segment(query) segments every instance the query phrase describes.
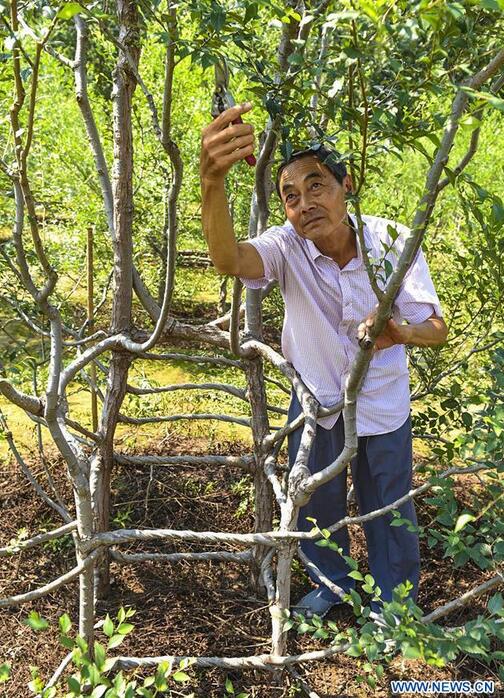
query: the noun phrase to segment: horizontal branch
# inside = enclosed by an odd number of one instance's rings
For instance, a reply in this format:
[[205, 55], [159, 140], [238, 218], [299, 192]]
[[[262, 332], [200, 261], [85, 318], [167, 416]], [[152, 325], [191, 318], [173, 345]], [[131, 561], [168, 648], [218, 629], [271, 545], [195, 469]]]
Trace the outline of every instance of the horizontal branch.
[[127, 384], [127, 393], [138, 395], [158, 394], [166, 392], [171, 392], [179, 390], [193, 390], [197, 389], [206, 390], [220, 390], [243, 400], [247, 402], [246, 391], [230, 384], [218, 383], [182, 383], [156, 387], [141, 388]]
[[38, 599], [56, 590], [65, 584], [71, 581], [83, 573], [89, 566], [93, 564], [94, 560], [98, 554], [98, 551], [93, 551], [82, 561], [71, 570], [53, 581], [35, 590], [25, 593], [3, 598], [0, 598], [0, 608], [15, 606]]
[[39, 534], [30, 539], [22, 540], [17, 540], [5, 547], [0, 548], [0, 557], [6, 557], [22, 551], [26, 550], [54, 539], [58, 538], [71, 532], [77, 528], [77, 522], [73, 521], [65, 525], [53, 530]]
[[136, 563], [141, 563], [149, 561], [156, 562], [161, 562], [202, 561], [210, 561], [233, 562], [242, 563], [247, 562], [251, 559], [252, 555], [250, 550], [239, 552], [220, 551], [198, 552], [170, 553], [122, 553], [113, 549], [110, 554], [113, 559], [121, 564]]
[[130, 464], [152, 466], [188, 465], [214, 465], [237, 466], [251, 471], [255, 462], [254, 455], [234, 456], [222, 456], [218, 455], [196, 456], [190, 455], [168, 456], [131, 456], [127, 454], [115, 453], [114, 458], [117, 463], [125, 465]]
[[[229, 543], [243, 545], [263, 545], [273, 547], [279, 547], [291, 541], [318, 540], [321, 536], [321, 532], [283, 531], [274, 531], [255, 533], [241, 534], [207, 531], [201, 531], [166, 529], [123, 529], [96, 534], [83, 544], [83, 549], [89, 551], [104, 546], [113, 546], [131, 542], [159, 540], [174, 541], [181, 540], [197, 542], [204, 544]], [[347, 525], [358, 524], [378, 517], [396, 508], [405, 502], [432, 487], [437, 483], [427, 482], [388, 505], [378, 510], [356, 517], [346, 517], [327, 528], [331, 533]], [[443, 479], [455, 474], [467, 474], [490, 469], [487, 465], [482, 464], [464, 468], [451, 468], [436, 476], [436, 480]]]
[[[351, 642], [339, 645], [331, 646], [322, 650], [311, 651], [296, 655], [282, 656], [275, 656], [267, 654], [245, 657], [191, 657], [194, 661], [194, 667], [207, 668], [215, 667], [229, 669], [242, 669], [251, 668], [273, 670], [280, 667], [287, 667], [301, 663], [327, 659], [347, 651], [351, 647]], [[111, 668], [116, 670], [121, 669], [129, 670], [141, 667], [155, 666], [164, 661], [177, 663], [186, 657], [176, 657], [167, 655], [154, 657], [132, 657], [120, 656], [116, 658]], [[465, 595], [467, 600], [487, 591], [503, 581], [502, 574], [492, 579]], [[445, 614], [450, 604], [459, 603], [460, 599], [447, 604], [431, 614], [422, 618], [422, 622], [430, 622], [434, 613], [438, 617]]]
[[237, 424], [242, 426], [251, 427], [251, 420], [247, 418], [240, 418], [222, 414], [199, 413], [193, 414], [186, 414], [168, 415], [157, 417], [134, 418], [120, 414], [118, 421], [122, 423], [136, 425], [171, 422], [183, 420], [214, 420]]
[[169, 529], [120, 529], [96, 534], [82, 545], [85, 550], [90, 551], [100, 547], [107, 547], [141, 541], [145, 542], [158, 540], [169, 541], [184, 541], [210, 545], [225, 543], [249, 546], [254, 545], [263, 545], [274, 547], [283, 545], [285, 541], [293, 538], [298, 539], [306, 538], [308, 534], [299, 532], [289, 534], [277, 532], [239, 534], [210, 531], [200, 531]]
[[[230, 669], [243, 669], [250, 668], [275, 670], [280, 667], [306, 662], [327, 659], [337, 654], [346, 652], [350, 647], [350, 642], [342, 645], [332, 646], [322, 650], [307, 652], [298, 655], [278, 656], [267, 654], [245, 657], [190, 657], [195, 660], [193, 666], [204, 668], [216, 667]], [[110, 669], [123, 669], [128, 670], [148, 666], [156, 666], [160, 663], [166, 661], [177, 663], [186, 657], [161, 656], [157, 657], [130, 657], [118, 656]]]

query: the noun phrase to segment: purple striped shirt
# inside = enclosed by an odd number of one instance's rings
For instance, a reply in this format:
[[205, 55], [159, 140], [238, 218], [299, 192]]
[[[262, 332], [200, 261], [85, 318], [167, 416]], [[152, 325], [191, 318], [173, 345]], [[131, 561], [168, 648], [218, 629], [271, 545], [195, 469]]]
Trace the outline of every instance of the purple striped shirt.
[[[271, 227], [259, 237], [248, 240], [258, 251], [263, 261], [265, 272], [263, 279], [241, 279], [248, 288], [260, 288], [270, 280], [277, 280], [285, 303], [285, 313], [282, 334], [282, 352], [323, 407], [332, 405], [343, 397], [345, 383], [358, 348], [357, 327], [375, 308], [377, 300], [370, 284], [357, 237], [357, 255], [341, 270], [335, 261], [321, 253], [313, 242], [298, 235], [287, 220], [284, 225]], [[357, 401], [357, 428], [359, 436], [388, 433], [400, 427], [409, 415], [410, 405], [409, 380], [405, 347], [401, 344], [375, 352]], [[394, 304], [394, 319], [398, 322], [421, 323], [434, 314], [441, 317], [442, 312], [423, 253], [420, 251], [403, 282]], [[392, 241], [388, 227], [394, 228], [399, 235], [387, 257], [394, 269], [410, 230], [400, 224], [378, 217], [364, 216], [364, 237], [370, 258], [377, 260], [384, 257], [383, 245], [390, 245]], [[331, 429], [340, 413], [317, 420], [322, 427]]]

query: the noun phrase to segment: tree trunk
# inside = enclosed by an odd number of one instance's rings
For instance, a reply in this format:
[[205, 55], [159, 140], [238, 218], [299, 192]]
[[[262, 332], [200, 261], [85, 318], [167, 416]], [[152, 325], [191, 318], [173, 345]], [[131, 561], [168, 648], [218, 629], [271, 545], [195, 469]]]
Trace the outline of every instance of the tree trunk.
[[[133, 277], [132, 231], [133, 211], [133, 147], [131, 114], [132, 110], [132, 97], [137, 83], [125, 51], [129, 53], [129, 58], [138, 66], [139, 54], [139, 16], [135, 0], [118, 0], [117, 5], [119, 24], [119, 39], [125, 49], [120, 49], [114, 75], [113, 105], [114, 147], [113, 194], [115, 236], [113, 241], [114, 259], [114, 282], [115, 290], [112, 310], [111, 333], [128, 333], [131, 328], [131, 313]], [[110, 483], [113, 464], [113, 444], [120, 408], [124, 397], [131, 358], [123, 352], [113, 352], [111, 360], [107, 391], [104, 402], [100, 430], [102, 441], [93, 463], [91, 478], [96, 531], [108, 531], [110, 510]], [[97, 598], [105, 598], [109, 590], [109, 557], [105, 551], [97, 561], [95, 579]]]
[[[248, 392], [252, 414], [252, 429], [254, 444], [255, 463], [254, 482], [254, 513], [255, 517], [254, 526], [255, 532], [272, 530], [273, 510], [272, 489], [264, 471], [264, 465], [265, 455], [262, 451], [261, 447], [264, 437], [269, 434], [269, 424], [266, 405], [266, 394], [264, 386], [263, 369], [263, 362], [259, 356], [247, 362], [247, 370]], [[263, 546], [254, 546], [253, 553], [251, 575], [251, 582], [257, 593], [263, 593], [262, 581], [260, 577], [260, 566], [269, 549]]]

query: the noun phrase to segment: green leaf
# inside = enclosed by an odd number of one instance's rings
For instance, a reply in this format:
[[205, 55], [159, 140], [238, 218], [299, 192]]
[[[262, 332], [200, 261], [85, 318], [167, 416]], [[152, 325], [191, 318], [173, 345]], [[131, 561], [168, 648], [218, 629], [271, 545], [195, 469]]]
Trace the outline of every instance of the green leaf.
[[247, 6], [244, 19], [244, 24], [245, 24], [256, 17], [257, 17], [258, 11], [258, 4], [254, 3], [252, 3]]
[[105, 673], [111, 670], [115, 663], [115, 658], [111, 657], [106, 659], [105, 664], [103, 668], [103, 672]]
[[473, 638], [467, 637], [463, 637], [458, 639], [457, 644], [460, 649], [464, 652], [471, 654], [486, 654], [484, 649], [479, 641], [474, 640]]
[[289, 64], [294, 65], [302, 65], [304, 62], [304, 58], [302, 54], [297, 52], [290, 54], [287, 60]]
[[345, 652], [350, 656], [355, 657], [359, 657], [362, 655], [362, 651], [358, 646], [354, 645], [353, 645]]
[[4, 683], [10, 679], [11, 665], [6, 662], [0, 665], [0, 683]]
[[179, 682], [183, 682], [190, 681], [190, 676], [185, 672], [182, 671], [178, 671], [174, 673], [172, 677], [175, 681]]
[[48, 621], [41, 617], [37, 611], [31, 611], [28, 617], [24, 622], [27, 625], [33, 630], [38, 631], [42, 631], [47, 629], [49, 625]]
[[107, 645], [108, 649], [112, 649], [118, 646], [122, 643], [124, 639], [124, 635], [118, 634], [114, 634], [110, 639]]
[[461, 514], [463, 515], [459, 516], [457, 520], [455, 525], [454, 532], [456, 533], [463, 529], [470, 521], [474, 521], [475, 519], [474, 515], [468, 514]]
[[61, 633], [66, 634], [70, 631], [72, 624], [72, 623], [69, 616], [66, 613], [61, 616], [60, 616], [58, 620], [59, 626]]
[[82, 7], [78, 3], [74, 2], [70, 2], [65, 4], [60, 10], [57, 15], [59, 19], [67, 20], [71, 19], [77, 14], [82, 11]]
[[501, 111], [504, 111], [504, 99], [499, 98], [494, 95], [490, 93], [478, 91], [472, 89], [467, 87], [461, 87], [462, 90], [468, 93], [472, 96], [484, 100], [491, 106]]
[[220, 32], [225, 25], [226, 21], [226, 12], [223, 7], [215, 3], [211, 12], [208, 18], [211, 25], [216, 32]]
[[225, 685], [225, 689], [228, 694], [234, 694], [234, 687], [229, 677], [226, 677]]
[[399, 518], [395, 518], [390, 522], [390, 526], [395, 527], [403, 526], [405, 519]]
[[503, 597], [501, 593], [498, 593], [491, 597], [488, 603], [488, 609], [491, 614], [498, 614], [502, 610], [504, 603]]
[[447, 9], [452, 15], [456, 20], [463, 19], [465, 13], [465, 9], [462, 4], [457, 2], [448, 3], [446, 7]]
[[95, 662], [99, 670], [103, 670], [105, 664], [106, 656], [106, 652], [104, 647], [99, 642], [95, 641], [94, 646], [94, 656]]
[[468, 428], [472, 427], [473, 419], [471, 414], [467, 412], [463, 412], [461, 416], [462, 421], [464, 425]]
[[345, 560], [349, 567], [353, 570], [357, 570], [358, 566], [358, 563], [354, 559], [349, 556], [343, 555], [344, 560]]
[[107, 614], [102, 630], [108, 637], [112, 636], [114, 632], [114, 625], [109, 615], [110, 614]]
[[74, 677], [72, 676], [67, 678], [67, 683], [69, 687], [70, 691], [76, 695], [81, 695], [81, 686], [80, 682]]
[[493, 11], [501, 11], [504, 9], [503, 5], [496, 0], [479, 0], [479, 5], [484, 8]]
[[364, 580], [364, 576], [357, 570], [352, 570], [352, 571], [348, 573], [348, 576], [354, 579], [359, 581], [363, 581]]
[[121, 623], [117, 628], [116, 630], [119, 634], [124, 635], [131, 633], [134, 628], [134, 626], [130, 623]]
[[375, 677], [370, 675], [371, 676], [367, 676], [366, 681], [370, 687], [374, 690], [376, 687], [376, 681]]
[[66, 635], [60, 635], [59, 640], [60, 642], [64, 647], [68, 649], [73, 650], [75, 646], [75, 641], [71, 638]]
[[90, 696], [90, 698], [100, 698], [104, 695], [107, 690], [107, 685], [101, 684], [103, 685], [96, 686], [92, 692]]
[[95, 664], [91, 664], [88, 668], [88, 677], [90, 682], [93, 687], [97, 685], [100, 681], [101, 676], [100, 672]]

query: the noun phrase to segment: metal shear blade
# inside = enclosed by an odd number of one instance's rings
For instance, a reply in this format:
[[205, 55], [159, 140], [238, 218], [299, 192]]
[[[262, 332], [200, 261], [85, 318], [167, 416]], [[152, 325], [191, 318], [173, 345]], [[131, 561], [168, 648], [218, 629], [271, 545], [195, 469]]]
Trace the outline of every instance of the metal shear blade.
[[215, 71], [215, 89], [212, 101], [212, 109], [211, 113], [214, 118], [227, 109], [235, 105], [235, 102], [228, 88], [229, 82], [229, 71], [225, 59], [221, 58], [216, 62], [214, 67]]

